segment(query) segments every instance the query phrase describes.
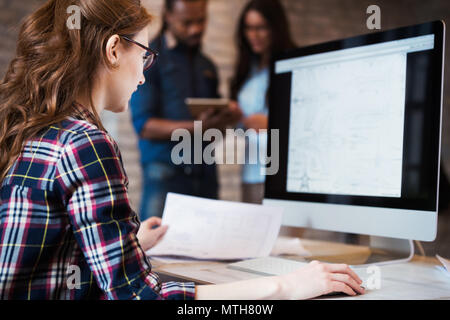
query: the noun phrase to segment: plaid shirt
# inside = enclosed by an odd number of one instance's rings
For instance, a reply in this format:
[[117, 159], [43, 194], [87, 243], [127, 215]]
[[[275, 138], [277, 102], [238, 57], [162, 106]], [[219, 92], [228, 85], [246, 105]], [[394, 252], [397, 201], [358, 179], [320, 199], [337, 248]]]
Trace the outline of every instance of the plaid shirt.
[[[195, 295], [194, 283], [162, 283], [157, 275], [151, 271], [151, 265], [139, 244], [136, 234], [141, 222], [130, 206], [127, 191], [128, 182], [117, 145], [110, 136], [92, 124], [92, 115], [85, 110], [57, 125], [48, 127], [38, 137], [27, 142], [21, 154], [2, 183], [0, 193], [0, 299], [192, 299]], [[79, 287], [74, 288], [77, 278]]]

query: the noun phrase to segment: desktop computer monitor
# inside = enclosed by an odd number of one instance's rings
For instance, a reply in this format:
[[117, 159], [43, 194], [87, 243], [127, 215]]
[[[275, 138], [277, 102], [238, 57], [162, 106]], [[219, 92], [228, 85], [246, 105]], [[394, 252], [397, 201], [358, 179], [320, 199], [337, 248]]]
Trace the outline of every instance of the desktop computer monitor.
[[[436, 238], [440, 161], [443, 75], [444, 22], [438, 21], [295, 49], [276, 57], [272, 63], [269, 96], [269, 130], [279, 129], [279, 171], [266, 177], [264, 204], [284, 207], [283, 225], [394, 238], [432, 241]], [[268, 147], [273, 143], [269, 134]]]

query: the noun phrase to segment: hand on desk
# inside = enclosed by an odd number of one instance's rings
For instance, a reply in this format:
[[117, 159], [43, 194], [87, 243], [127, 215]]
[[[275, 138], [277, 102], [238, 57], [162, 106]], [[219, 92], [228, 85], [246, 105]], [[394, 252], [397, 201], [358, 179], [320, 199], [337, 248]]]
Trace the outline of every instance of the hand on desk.
[[364, 289], [361, 287], [362, 281], [352, 269], [348, 265], [340, 264], [333, 264], [321, 263], [317, 261], [313, 261], [306, 266], [294, 272], [285, 275], [279, 276], [281, 290], [284, 294], [281, 299], [292, 299], [296, 300], [303, 299], [308, 299], [336, 292], [341, 292], [353, 296], [360, 294], [364, 294]]
[[364, 289], [361, 287], [362, 281], [349, 266], [341, 264], [329, 264], [313, 261], [307, 265], [291, 273], [285, 275], [268, 277], [263, 277], [231, 283], [212, 285], [196, 286], [196, 299], [221, 300], [231, 299], [238, 300], [297, 300], [313, 298], [337, 292], [341, 292], [353, 296], [360, 294], [364, 294]]
[[165, 225], [161, 227], [162, 220], [158, 217], [152, 217], [142, 222], [137, 234], [137, 237], [142, 248], [145, 251], [149, 250], [162, 240], [168, 228], [169, 227]]

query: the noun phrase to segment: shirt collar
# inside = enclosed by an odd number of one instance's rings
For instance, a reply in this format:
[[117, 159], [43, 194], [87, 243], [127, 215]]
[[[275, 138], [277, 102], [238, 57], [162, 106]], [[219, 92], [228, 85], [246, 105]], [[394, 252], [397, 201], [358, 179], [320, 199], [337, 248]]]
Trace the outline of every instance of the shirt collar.
[[90, 110], [79, 103], [78, 102], [74, 102], [74, 114], [75, 118], [82, 120], [85, 120], [93, 124], [96, 124], [96, 119], [92, 112]]
[[166, 48], [171, 51], [175, 50], [179, 50], [183, 52], [186, 52], [197, 53], [200, 51], [200, 47], [194, 48], [190, 48], [181, 42], [177, 40], [173, 33], [168, 30], [166, 30], [163, 35], [164, 43], [165, 48]]
[[172, 50], [177, 47], [178, 43], [178, 42], [174, 35], [168, 30], [167, 29], [164, 33], [165, 43], [166, 41], [166, 47], [170, 50]]

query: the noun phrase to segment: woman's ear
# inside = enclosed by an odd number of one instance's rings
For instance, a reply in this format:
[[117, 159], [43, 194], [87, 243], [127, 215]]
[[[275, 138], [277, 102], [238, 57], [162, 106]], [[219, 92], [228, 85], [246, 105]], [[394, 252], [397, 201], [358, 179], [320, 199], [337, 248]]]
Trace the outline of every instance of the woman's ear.
[[119, 48], [120, 44], [120, 38], [117, 34], [112, 36], [108, 39], [108, 41], [106, 47], [106, 57], [108, 61], [112, 66], [117, 67], [119, 64], [120, 56], [120, 52]]

